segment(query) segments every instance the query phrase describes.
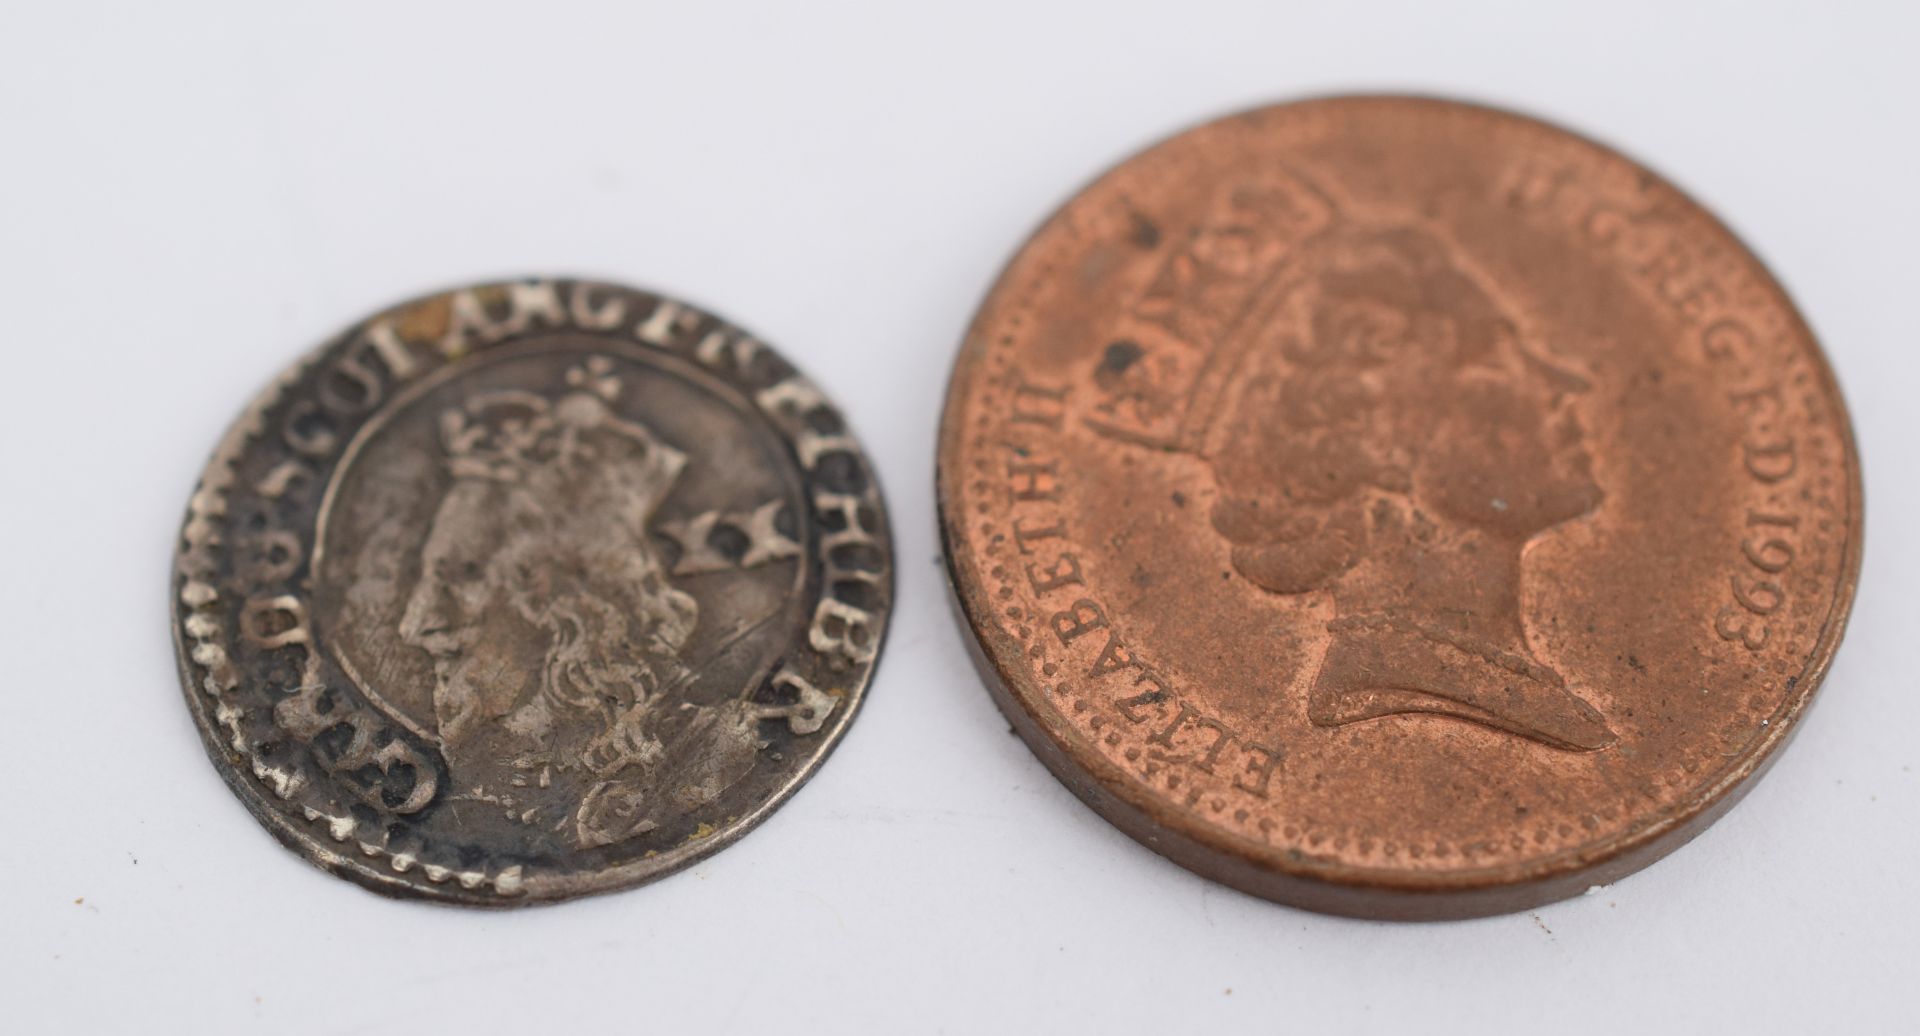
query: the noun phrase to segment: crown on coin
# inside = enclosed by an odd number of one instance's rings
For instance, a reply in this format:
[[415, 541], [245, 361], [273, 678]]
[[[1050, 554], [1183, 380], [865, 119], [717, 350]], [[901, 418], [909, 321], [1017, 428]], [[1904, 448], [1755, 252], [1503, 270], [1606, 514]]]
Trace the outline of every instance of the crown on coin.
[[1194, 232], [1163, 248], [1158, 268], [1123, 306], [1104, 350], [1091, 372], [1097, 404], [1087, 421], [1094, 430], [1115, 439], [1172, 451], [1201, 452], [1213, 414], [1230, 384], [1246, 344], [1245, 336], [1232, 333], [1245, 320], [1255, 319], [1267, 286], [1284, 277], [1289, 262], [1305, 244], [1335, 224], [1339, 213], [1327, 195], [1299, 175], [1271, 163], [1252, 176], [1228, 184], [1212, 195]]
[[610, 360], [597, 356], [566, 372], [567, 391], [555, 398], [521, 390], [503, 390], [478, 394], [441, 414], [440, 429], [450, 475], [526, 485], [544, 498], [589, 506], [612, 506], [642, 521], [685, 467], [687, 456], [662, 441], [643, 425], [623, 419], [611, 407], [622, 389]]

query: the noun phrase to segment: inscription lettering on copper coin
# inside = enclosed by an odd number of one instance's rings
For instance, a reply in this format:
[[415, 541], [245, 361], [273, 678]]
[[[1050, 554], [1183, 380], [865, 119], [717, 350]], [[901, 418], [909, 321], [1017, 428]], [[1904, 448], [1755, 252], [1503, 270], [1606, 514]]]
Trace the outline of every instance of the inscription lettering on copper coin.
[[1528, 119], [1455, 103], [1350, 97], [1258, 110], [1185, 132], [1112, 170], [1053, 216], [1011, 262], [978, 315], [955, 367], [938, 452], [942, 526], [954, 585], [992, 691], [1042, 760], [1107, 818], [1183, 864], [1259, 895], [1316, 909], [1378, 917], [1460, 917], [1522, 908], [1621, 877], [1684, 842], [1730, 805], [1796, 727], [1840, 639], [1859, 567], [1862, 493], [1847, 415], [1816, 341], [1766, 270], [1711, 216], [1659, 178], [1607, 149]]
[[468, 288], [405, 304], [354, 327], [293, 368], [254, 403], [220, 445], [191, 503], [175, 568], [176, 633], [189, 704], [222, 775], [270, 832], [315, 863], [378, 891], [480, 905], [515, 905], [625, 887], [663, 876], [732, 842], [776, 807], [812, 774], [852, 721], [877, 657], [891, 602], [890, 534], [880, 493], [860, 447], [819, 389], [753, 336], [690, 306], [630, 289], [586, 282], [533, 280]]

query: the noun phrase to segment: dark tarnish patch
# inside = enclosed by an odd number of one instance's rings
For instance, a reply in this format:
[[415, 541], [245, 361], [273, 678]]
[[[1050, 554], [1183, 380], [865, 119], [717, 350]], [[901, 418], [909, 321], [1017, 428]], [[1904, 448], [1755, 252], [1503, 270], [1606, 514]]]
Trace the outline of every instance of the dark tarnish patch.
[[1144, 348], [1130, 340], [1120, 340], [1107, 345], [1101, 361], [1096, 371], [1096, 381], [1104, 386], [1112, 383], [1125, 374], [1144, 354]]
[[1161, 232], [1157, 225], [1146, 217], [1136, 212], [1132, 214], [1131, 241], [1141, 249], [1149, 250], [1157, 247], [1161, 240]]

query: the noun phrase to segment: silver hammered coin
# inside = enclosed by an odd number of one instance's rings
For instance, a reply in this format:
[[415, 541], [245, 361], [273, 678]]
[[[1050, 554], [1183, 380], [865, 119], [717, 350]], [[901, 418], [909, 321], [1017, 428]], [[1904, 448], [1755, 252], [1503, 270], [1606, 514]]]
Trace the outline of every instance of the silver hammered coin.
[[216, 768], [262, 825], [307, 860], [378, 892], [488, 907], [528, 904], [635, 886], [685, 867], [742, 837], [814, 774], [857, 713], [883, 640], [892, 597], [891, 533], [872, 467], [840, 415], [817, 387], [754, 336], [688, 304], [612, 284], [534, 279], [469, 287], [405, 303], [352, 327], [288, 370], [249, 407], [219, 445], [192, 498], [178, 548], [172, 587], [175, 634], [186, 698]]

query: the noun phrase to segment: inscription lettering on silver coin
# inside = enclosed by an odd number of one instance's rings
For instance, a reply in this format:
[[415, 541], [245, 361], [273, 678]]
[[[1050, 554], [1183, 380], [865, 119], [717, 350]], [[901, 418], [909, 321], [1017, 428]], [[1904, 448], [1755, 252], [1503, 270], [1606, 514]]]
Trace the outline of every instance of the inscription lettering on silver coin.
[[629, 886], [669, 873], [739, 838], [809, 777], [851, 722], [875, 663], [891, 602], [890, 536], [880, 491], [859, 445], [820, 390], [752, 336], [690, 306], [626, 288], [575, 281], [525, 281], [468, 288], [405, 304], [351, 329], [291, 370], [254, 403], [220, 446], [191, 503], [176, 564], [176, 632], [189, 702], [222, 775], [274, 835], [321, 866], [382, 892], [486, 905], [528, 903]]

